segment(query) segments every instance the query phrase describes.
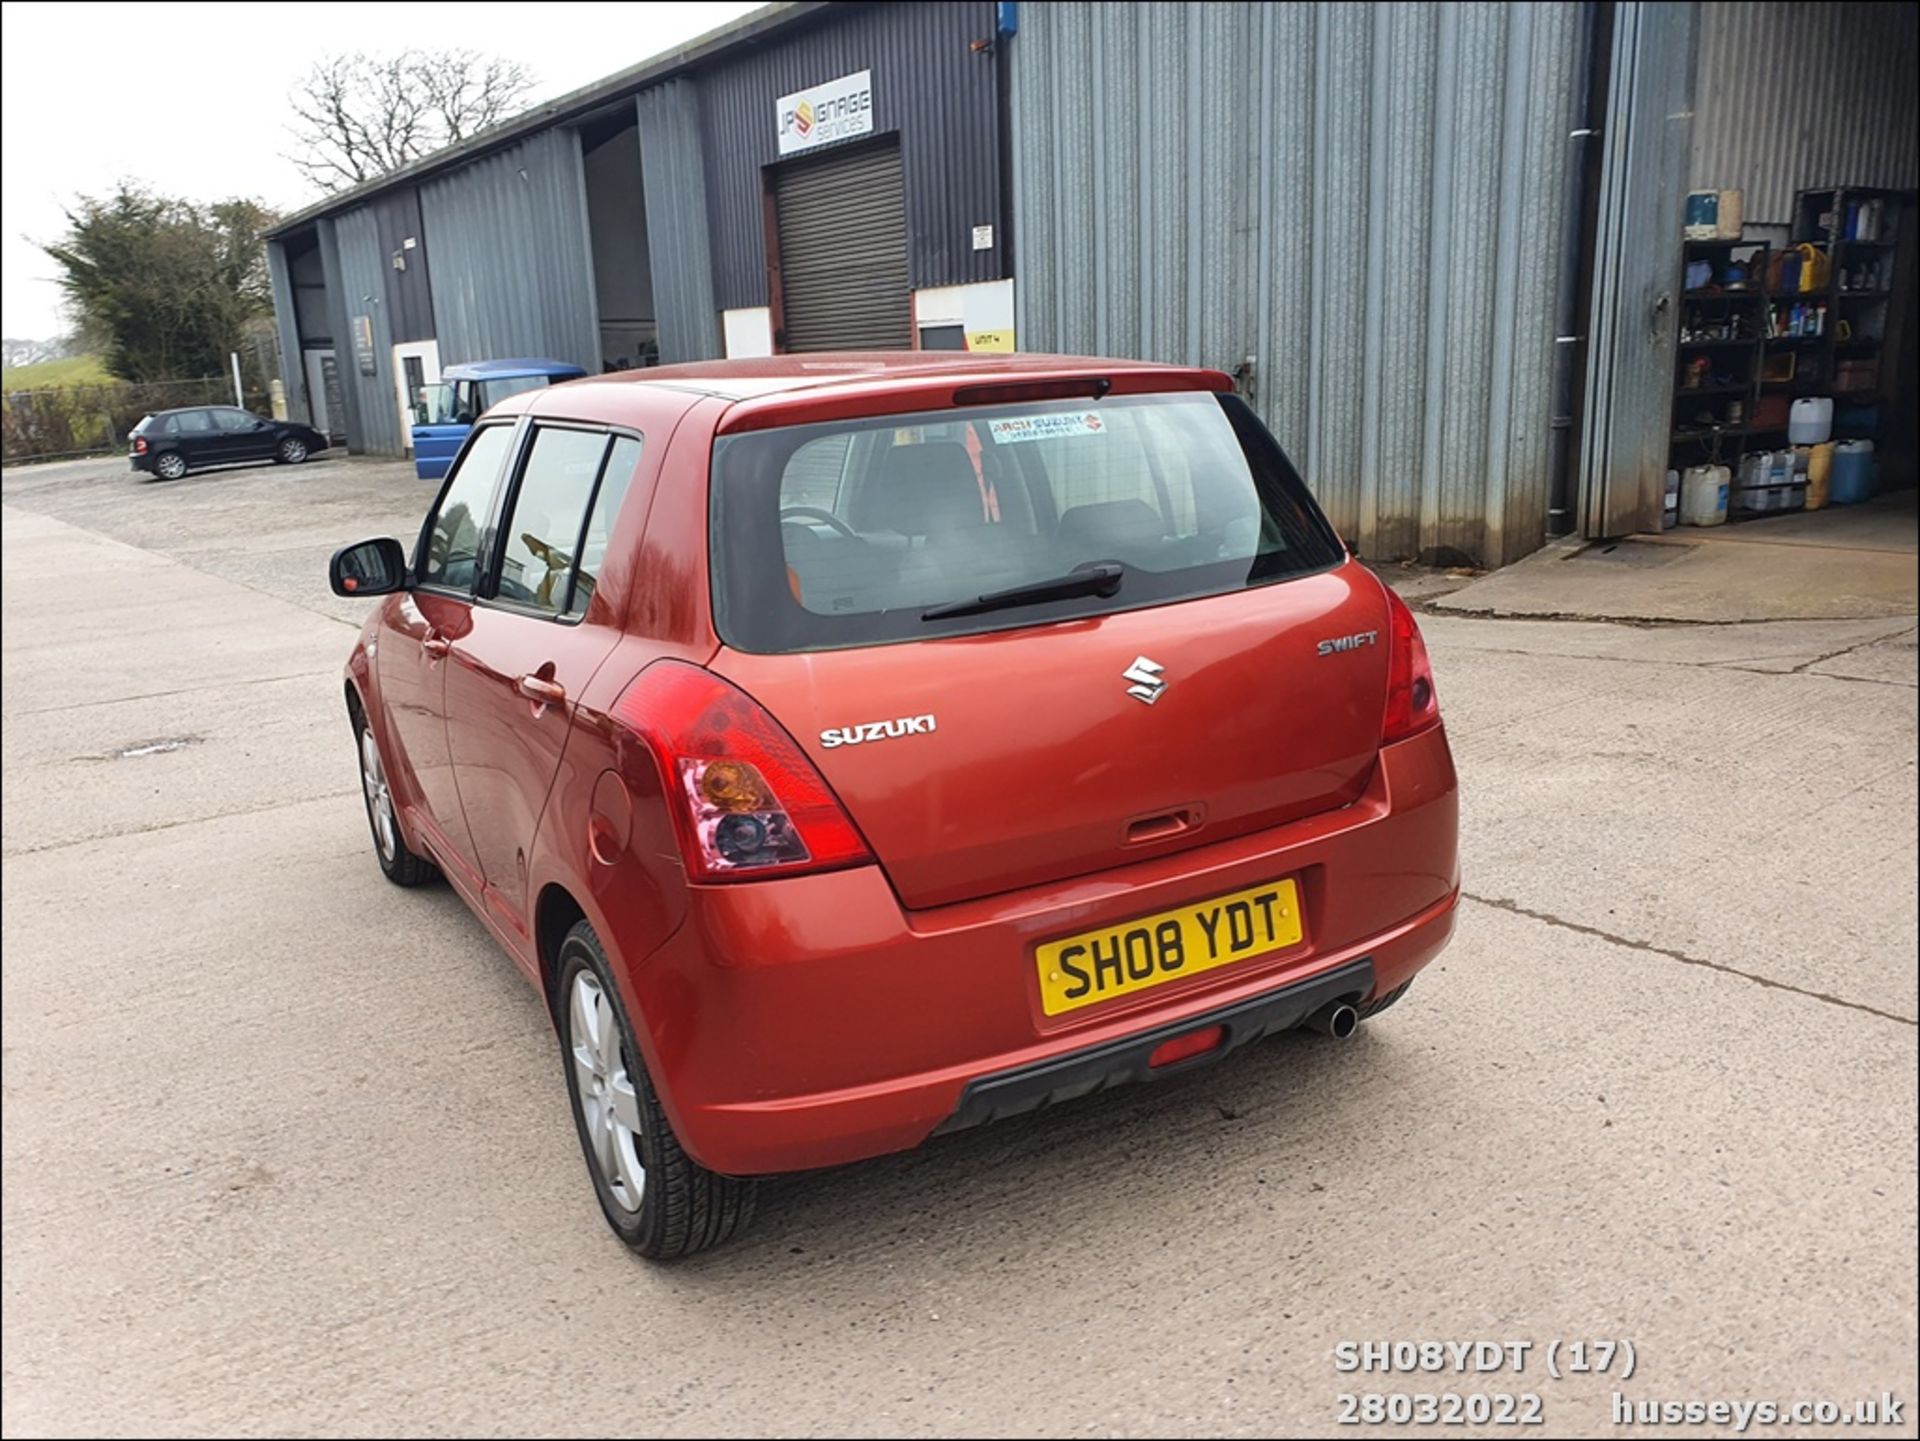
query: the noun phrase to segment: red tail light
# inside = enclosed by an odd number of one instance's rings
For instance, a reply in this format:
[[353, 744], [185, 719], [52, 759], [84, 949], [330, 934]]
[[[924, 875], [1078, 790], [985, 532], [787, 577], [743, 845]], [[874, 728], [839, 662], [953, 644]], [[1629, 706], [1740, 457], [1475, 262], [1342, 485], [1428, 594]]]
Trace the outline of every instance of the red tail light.
[[646, 743], [657, 762], [691, 881], [715, 882], [822, 871], [872, 862], [872, 853], [827, 783], [789, 735], [750, 697], [710, 672], [684, 663], [662, 660], [643, 671], [614, 704], [613, 717]]
[[1430, 659], [1416, 620], [1404, 601], [1389, 588], [1386, 592], [1389, 608], [1389, 663], [1387, 695], [1381, 743], [1385, 744], [1411, 737], [1439, 722], [1439, 714]]
[[148, 449], [148, 443], [145, 437], [135, 437], [134, 444], [135, 453], [140, 454], [145, 454]]

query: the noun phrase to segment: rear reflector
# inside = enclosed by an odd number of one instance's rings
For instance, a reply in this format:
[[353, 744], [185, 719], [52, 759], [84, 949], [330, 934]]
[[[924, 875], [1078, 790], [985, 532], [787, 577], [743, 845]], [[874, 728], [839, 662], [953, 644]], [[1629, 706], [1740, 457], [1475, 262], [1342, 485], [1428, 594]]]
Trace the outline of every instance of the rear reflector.
[[1215, 1050], [1225, 1041], [1225, 1026], [1216, 1024], [1170, 1039], [1154, 1049], [1148, 1057], [1148, 1067], [1158, 1069]]

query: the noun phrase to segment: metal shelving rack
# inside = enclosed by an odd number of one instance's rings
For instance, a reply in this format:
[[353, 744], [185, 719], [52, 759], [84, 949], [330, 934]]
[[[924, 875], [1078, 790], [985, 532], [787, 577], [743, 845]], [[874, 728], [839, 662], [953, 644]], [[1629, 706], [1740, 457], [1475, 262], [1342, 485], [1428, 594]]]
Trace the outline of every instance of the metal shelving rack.
[[[1704, 463], [1726, 464], [1736, 475], [1746, 452], [1779, 449], [1788, 444], [1790, 416], [1761, 416], [1763, 397], [1831, 396], [1835, 403], [1834, 440], [1872, 434], [1872, 426], [1853, 423], [1851, 409], [1886, 403], [1882, 350], [1891, 306], [1897, 242], [1895, 192], [1879, 188], [1829, 187], [1796, 193], [1790, 243], [1815, 245], [1829, 260], [1825, 283], [1814, 289], [1774, 292], [1768, 287], [1774, 256], [1766, 242], [1745, 239], [1686, 240], [1682, 265], [1704, 260], [1713, 266], [1714, 284], [1681, 291], [1669, 440], [1669, 466], [1677, 470]], [[1784, 316], [1795, 303], [1826, 309], [1821, 333], [1768, 335], [1776, 312]], [[1875, 361], [1871, 385], [1842, 384], [1841, 361]], [[1786, 353], [1796, 357], [1791, 379], [1766, 380], [1767, 361]], [[1736, 290], [1719, 282], [1738, 255], [1746, 278]], [[1881, 229], [1863, 237], [1861, 218], [1877, 200]], [[1702, 359], [1706, 362], [1701, 384], [1686, 384]]]
[[[1766, 242], [1741, 239], [1685, 240], [1682, 267], [1705, 260], [1713, 267], [1714, 279], [1706, 286], [1681, 290], [1677, 317], [1678, 335], [1669, 428], [1669, 467], [1679, 470], [1702, 463], [1721, 463], [1735, 470], [1745, 449], [1759, 389], [1767, 303], [1763, 282], [1771, 252]], [[1738, 253], [1746, 278], [1740, 288], [1727, 288], [1720, 280]], [[1705, 361], [1706, 384], [1687, 383], [1699, 359]], [[1723, 328], [1730, 334], [1713, 334]]]
[[[1819, 290], [1778, 298], [1827, 303], [1828, 319], [1824, 334], [1816, 337], [1779, 337], [1769, 345], [1797, 344], [1801, 358], [1793, 380], [1776, 385], [1793, 396], [1830, 395], [1836, 406], [1835, 440], [1867, 435], [1869, 430], [1839, 422], [1845, 408], [1881, 404], [1886, 400], [1881, 350], [1886, 330], [1897, 241], [1895, 195], [1891, 190], [1862, 187], [1829, 187], [1796, 192], [1791, 234], [1794, 243], [1812, 243], [1829, 256], [1829, 283]], [[1838, 387], [1841, 360], [1875, 361], [1875, 379], [1871, 387]], [[1861, 238], [1859, 218], [1877, 200], [1883, 229], [1871, 238]]]

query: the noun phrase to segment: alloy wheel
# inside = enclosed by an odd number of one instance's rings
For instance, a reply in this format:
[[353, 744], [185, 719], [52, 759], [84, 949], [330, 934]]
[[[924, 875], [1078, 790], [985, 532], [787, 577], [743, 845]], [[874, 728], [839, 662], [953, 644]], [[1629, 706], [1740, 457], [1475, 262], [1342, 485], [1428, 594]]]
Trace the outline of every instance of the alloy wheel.
[[305, 460], [308, 454], [307, 447], [298, 438], [288, 438], [281, 443], [279, 450], [282, 460], [290, 464], [296, 464]]
[[361, 767], [364, 792], [374, 828], [376, 841], [382, 860], [391, 863], [396, 856], [397, 828], [390, 788], [386, 782], [377, 746], [370, 727], [364, 727], [361, 732]]
[[567, 1007], [568, 1048], [575, 1074], [575, 1097], [592, 1160], [615, 1204], [627, 1213], [639, 1212], [647, 1180], [639, 1149], [640, 1116], [639, 1099], [628, 1069], [619, 1022], [597, 976], [584, 968], [575, 974]]
[[155, 463], [156, 471], [162, 478], [170, 480], [181, 478], [186, 473], [187, 467], [185, 461], [176, 453], [170, 452], [159, 457]]

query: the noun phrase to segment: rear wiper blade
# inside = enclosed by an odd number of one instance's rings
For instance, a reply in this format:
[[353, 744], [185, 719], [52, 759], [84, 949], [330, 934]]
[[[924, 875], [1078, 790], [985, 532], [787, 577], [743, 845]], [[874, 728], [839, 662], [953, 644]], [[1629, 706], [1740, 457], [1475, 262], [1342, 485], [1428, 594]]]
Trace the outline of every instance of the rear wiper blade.
[[1067, 574], [932, 607], [921, 614], [922, 621], [965, 616], [1049, 601], [1092, 595], [1110, 597], [1119, 591], [1126, 569], [1118, 563], [1102, 563], [1083, 567]]

